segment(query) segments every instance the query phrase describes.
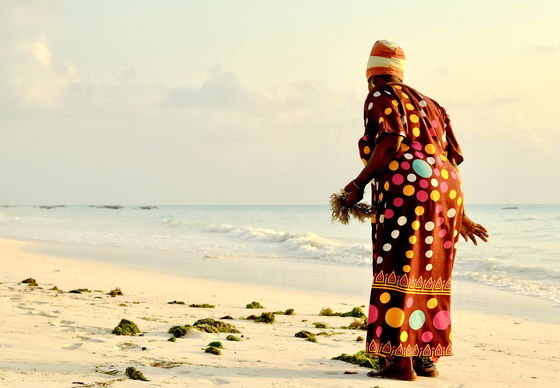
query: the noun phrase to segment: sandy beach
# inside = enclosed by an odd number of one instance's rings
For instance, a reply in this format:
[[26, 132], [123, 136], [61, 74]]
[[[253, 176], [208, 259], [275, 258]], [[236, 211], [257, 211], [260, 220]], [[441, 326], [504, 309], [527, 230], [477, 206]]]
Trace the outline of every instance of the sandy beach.
[[[31, 250], [35, 243], [0, 239], [0, 387], [96, 387], [100, 386], [205, 387], [226, 384], [232, 387], [492, 387], [533, 387], [558, 386], [560, 378], [560, 336], [558, 326], [510, 316], [493, 315], [455, 309], [453, 313], [454, 357], [442, 358], [439, 364], [440, 376], [434, 379], [420, 377], [415, 383], [367, 378], [368, 369], [331, 358], [342, 353], [353, 354], [364, 348], [364, 341], [356, 341], [358, 336], [365, 337], [365, 331], [340, 329], [354, 321], [352, 317], [320, 316], [319, 312], [324, 306], [343, 313], [368, 301], [364, 298], [235, 283], [177, 276], [122, 266], [36, 253]], [[171, 326], [191, 324], [202, 318], [219, 319], [228, 314], [235, 319], [223, 321], [234, 325], [241, 341], [228, 341], [226, 333], [208, 333], [195, 330], [171, 343], [168, 330]], [[143, 335], [120, 336], [110, 333], [123, 317], [136, 322]], [[276, 315], [275, 323], [267, 324], [239, 318], [264, 312], [283, 311], [290, 308], [295, 309], [295, 315]], [[317, 336], [317, 343], [293, 336], [301, 330], [335, 333], [329, 336]], [[143, 372], [149, 382], [132, 381], [123, 373], [130, 365]], [[221, 355], [207, 354], [204, 350], [211, 341], [222, 341]], [[19, 283], [29, 277], [35, 278], [40, 286], [34, 287]], [[246, 309], [246, 303], [259, 301], [265, 309]], [[125, 295], [113, 297], [106, 294], [117, 286]], [[216, 308], [194, 308], [189, 304], [211, 303]], [[85, 287], [91, 291], [76, 295], [68, 291]], [[315, 329], [314, 322], [324, 322], [329, 329]], [[184, 301], [185, 304], [167, 304], [171, 301]], [[56, 285], [63, 292], [50, 289]]]

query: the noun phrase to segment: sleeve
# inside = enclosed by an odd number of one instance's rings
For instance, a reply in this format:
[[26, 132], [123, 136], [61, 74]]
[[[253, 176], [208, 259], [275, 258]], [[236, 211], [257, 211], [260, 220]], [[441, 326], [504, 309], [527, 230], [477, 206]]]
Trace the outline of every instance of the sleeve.
[[401, 135], [400, 136], [406, 137], [405, 128], [403, 124], [403, 119], [399, 110], [399, 102], [393, 94], [382, 88], [373, 88], [366, 99], [364, 106], [364, 124], [366, 129], [366, 133], [376, 144], [385, 133]]
[[444, 131], [445, 139], [447, 143], [446, 151], [448, 159], [454, 159], [457, 164], [458, 165], [463, 162], [464, 158], [459, 144], [456, 138], [453, 130], [451, 125], [450, 118], [443, 108], [443, 112], [445, 116], [444, 123]]

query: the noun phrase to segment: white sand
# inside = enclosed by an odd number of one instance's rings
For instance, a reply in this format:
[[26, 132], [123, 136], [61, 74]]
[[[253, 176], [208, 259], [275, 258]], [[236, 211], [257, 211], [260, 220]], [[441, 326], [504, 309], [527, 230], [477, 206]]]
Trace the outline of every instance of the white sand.
[[[316, 332], [323, 331], [313, 327], [312, 322], [324, 322], [333, 327], [348, 325], [354, 318], [318, 316], [319, 310], [326, 305], [342, 312], [368, 302], [359, 298], [180, 277], [93, 262], [63, 258], [25, 251], [33, 243], [0, 239], [0, 386], [17, 387], [46, 387], [111, 386], [188, 387], [205, 387], [226, 384], [231, 387], [353, 387], [533, 387], [560, 386], [560, 326], [506, 317], [453, 310], [453, 332], [455, 356], [441, 359], [439, 364], [440, 378], [420, 378], [414, 383], [370, 378], [366, 376], [367, 369], [330, 359], [341, 353], [353, 353], [364, 348], [364, 342], [355, 342], [357, 335], [365, 336], [365, 331], [336, 329], [337, 334], [330, 337], [319, 336], [316, 344], [293, 336], [302, 329]], [[264, 311], [283, 310], [294, 307], [295, 316], [276, 316], [276, 324], [267, 324], [237, 319], [224, 321], [234, 324], [243, 334], [242, 342], [225, 341], [226, 334], [198, 334], [169, 343], [168, 327], [178, 324], [192, 324], [196, 319], [208, 317], [218, 318], [228, 314], [237, 318]], [[138, 323], [145, 336], [126, 337], [113, 335], [111, 331], [122, 317]], [[123, 373], [127, 366], [135, 366], [152, 381], [146, 383], [129, 380]], [[166, 304], [171, 300], [182, 300], [188, 303], [208, 303], [217, 305], [213, 310]], [[204, 353], [203, 349], [213, 340], [219, 340], [225, 345], [221, 356]], [[66, 291], [78, 288], [104, 291], [81, 294], [58, 293], [49, 289], [54, 285]], [[255, 299], [265, 306], [265, 310], [248, 310], [243, 306]], [[28, 287], [18, 282], [28, 277], [36, 278], [41, 287]], [[112, 298], [104, 293], [115, 287], [121, 287], [125, 295]], [[173, 364], [171, 369], [153, 366], [162, 361]], [[100, 372], [117, 370], [117, 375], [107, 375]], [[344, 370], [359, 373], [345, 375]]]

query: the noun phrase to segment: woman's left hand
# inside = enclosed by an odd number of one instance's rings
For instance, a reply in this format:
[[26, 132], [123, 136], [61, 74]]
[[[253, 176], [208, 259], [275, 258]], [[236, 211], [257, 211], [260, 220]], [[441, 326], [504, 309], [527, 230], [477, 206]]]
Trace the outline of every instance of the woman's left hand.
[[346, 200], [346, 206], [348, 207], [352, 207], [356, 204], [363, 198], [364, 190], [359, 188], [354, 182], [355, 181], [351, 181], [345, 186], [344, 191], [345, 191], [349, 194]]
[[485, 227], [475, 222], [466, 216], [464, 213], [463, 216], [462, 223], [460, 233], [467, 243], [470, 239], [476, 246], [477, 244], [476, 236], [480, 239], [485, 242], [487, 242], [489, 235]]

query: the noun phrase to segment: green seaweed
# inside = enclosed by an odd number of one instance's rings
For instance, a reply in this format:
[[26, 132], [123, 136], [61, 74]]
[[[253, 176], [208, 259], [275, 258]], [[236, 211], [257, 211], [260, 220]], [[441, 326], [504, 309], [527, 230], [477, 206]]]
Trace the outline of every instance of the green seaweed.
[[133, 367], [127, 367], [125, 371], [126, 376], [133, 380], [149, 381], [151, 381], [147, 379], [141, 371], [139, 371]]
[[288, 308], [290, 309], [285, 310], [284, 315], [295, 315], [295, 310], [292, 308]]
[[330, 327], [325, 323], [321, 322], [315, 322], [312, 324], [316, 327], [314, 328], [320, 328], [325, 329]]
[[359, 342], [364, 341], [364, 338], [362, 336], [358, 336], [355, 341]]
[[172, 342], [176, 342], [176, 337], [174, 336], [169, 338], [168, 337], [168, 341]]
[[107, 295], [110, 295], [111, 297], [122, 296], [123, 294], [122, 290], [119, 288], [115, 288], [107, 293]]
[[78, 294], [87, 293], [91, 293], [91, 290], [90, 290], [86, 288], [81, 288], [77, 289], [74, 289], [67, 292], [69, 293]]
[[351, 311], [343, 313], [338, 312], [334, 312], [331, 308], [327, 307], [320, 310], [319, 315], [324, 316], [332, 316], [349, 317], [362, 318], [367, 316], [365, 314], [360, 307], [354, 307]]
[[226, 338], [226, 340], [231, 341], [240, 341], [242, 340], [238, 337], [233, 335], [228, 335]]
[[198, 329], [210, 333], [218, 333], [222, 332], [225, 333], [240, 333], [233, 325], [217, 320], [210, 318], [203, 318], [205, 319], [200, 319], [196, 321], [193, 325]]
[[303, 338], [311, 342], [317, 342], [316, 336], [314, 333], [304, 330], [297, 332], [294, 337]]
[[220, 355], [222, 354], [220, 349], [217, 348], [212, 346], [210, 346], [205, 349], [205, 353], [210, 353], [216, 355]]
[[361, 318], [366, 317], [366, 315], [362, 310], [360, 307], [354, 307], [351, 311], [344, 313], [336, 313], [336, 315], [338, 315], [342, 317], [350, 317]]
[[213, 347], [222, 349], [223, 347], [222, 343], [219, 341], [213, 341], [208, 344], [209, 347]]
[[252, 302], [246, 305], [246, 308], [251, 309], [262, 309], [264, 308], [260, 303], [256, 301], [252, 301]]
[[170, 302], [167, 302], [167, 304], [178, 304], [185, 305], [185, 302], [183, 301], [178, 301], [174, 300]]
[[248, 316], [244, 319], [251, 320], [255, 320], [259, 317], [253, 314], [252, 314]]
[[179, 325], [175, 325], [177, 326], [172, 326], [168, 331], [168, 333], [172, 334], [175, 338], [179, 338], [184, 336], [188, 334], [193, 328], [191, 325], [185, 325], [181, 326]]
[[231, 320], [235, 318], [231, 317], [233, 316], [227, 315], [220, 318], [221, 319], [227, 319]]
[[26, 284], [29, 286], [33, 286], [34, 287], [39, 286], [39, 285], [35, 279], [30, 277], [28, 278], [23, 280], [19, 283]]
[[344, 329], [359, 330], [367, 330], [367, 322], [365, 318], [361, 318], [363, 319], [353, 319], [355, 320], [349, 324], [351, 325], [340, 327]]
[[334, 360], [338, 360], [358, 365], [364, 367], [372, 369], [379, 369], [379, 362], [378, 357], [369, 355], [365, 353], [362, 349], [353, 355], [351, 355], [344, 353], [338, 356], [331, 358]]
[[275, 322], [275, 315], [271, 312], [265, 312], [255, 319], [255, 323], [256, 322], [268, 323], [271, 324]]
[[201, 304], [190, 304], [189, 307], [198, 308], [215, 308], [215, 305], [207, 304], [208, 303], [205, 303]]
[[62, 292], [61, 288], [60, 290], [55, 284], [53, 287], [48, 290], [56, 291], [61, 292]]
[[135, 323], [129, 320], [125, 319], [121, 319], [121, 320], [117, 326], [113, 329], [112, 333], [118, 335], [126, 335], [133, 336], [141, 332], [138, 327]]

